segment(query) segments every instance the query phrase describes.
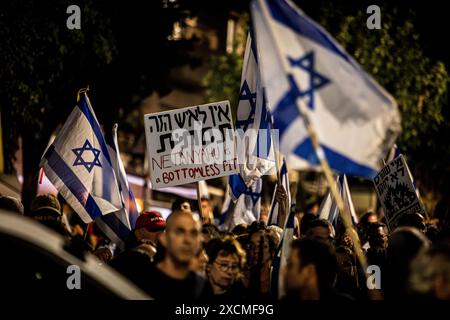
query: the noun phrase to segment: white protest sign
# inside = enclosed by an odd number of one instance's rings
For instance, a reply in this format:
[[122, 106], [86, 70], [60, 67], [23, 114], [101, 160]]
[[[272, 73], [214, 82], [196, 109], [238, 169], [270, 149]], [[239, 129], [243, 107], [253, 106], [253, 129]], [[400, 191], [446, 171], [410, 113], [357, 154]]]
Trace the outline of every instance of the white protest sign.
[[417, 213], [425, 214], [423, 207], [418, 197], [413, 183], [413, 179], [405, 160], [403, 156], [399, 154], [399, 156], [387, 164], [383, 168], [375, 177], [373, 181], [380, 201], [383, 207], [390, 230], [394, 230], [397, 226], [399, 220], [404, 214]]
[[144, 117], [150, 175], [152, 187], [156, 189], [166, 187], [173, 186], [230, 175], [238, 172], [237, 159], [235, 153], [235, 139], [230, 104], [228, 100], [219, 102], [158, 113], [148, 114]]

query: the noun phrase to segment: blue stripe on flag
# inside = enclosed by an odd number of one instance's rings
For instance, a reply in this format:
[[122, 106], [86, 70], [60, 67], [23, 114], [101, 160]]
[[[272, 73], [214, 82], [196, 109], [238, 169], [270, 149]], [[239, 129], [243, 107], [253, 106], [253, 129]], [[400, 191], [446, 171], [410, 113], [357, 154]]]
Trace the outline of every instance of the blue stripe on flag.
[[288, 75], [288, 80], [290, 84], [290, 89], [280, 102], [278, 104], [273, 111], [274, 117], [274, 127], [279, 130], [279, 136], [281, 140], [285, 132], [288, 127], [292, 124], [294, 120], [300, 117], [301, 115], [296, 103], [297, 98], [302, 95], [301, 94], [298, 88], [292, 75]]
[[283, 245], [283, 239], [282, 239], [276, 251], [276, 253], [272, 266], [271, 276], [270, 291], [272, 298], [277, 299], [278, 299], [279, 284], [279, 277], [281, 265], [281, 254], [280, 252]]
[[86, 117], [91, 126], [100, 145], [102, 151], [105, 158], [112, 167], [112, 162], [110, 158], [108, 150], [100, 127], [94, 116], [91, 112], [89, 106], [88, 106], [85, 94], [82, 94], [80, 100], [77, 105], [78, 107]]
[[102, 213], [95, 201], [78, 178], [59, 155], [52, 144], [48, 149], [44, 156], [47, 160], [48, 164], [77, 199], [85, 209], [93, 220], [94, 220], [98, 217], [102, 216]]
[[111, 190], [110, 188], [112, 183], [114, 183], [114, 181], [108, 181], [112, 176], [111, 174], [107, 174], [109, 173], [105, 170], [101, 170], [102, 174], [102, 198], [106, 200], [111, 201]]
[[234, 198], [237, 199], [244, 193], [246, 192], [247, 188], [247, 187], [243, 179], [240, 174], [229, 175], [229, 183], [231, 192]]
[[253, 28], [251, 25], [249, 28], [249, 31], [251, 39], [251, 50], [255, 60], [258, 65], [258, 60], [256, 43], [254, 35]]
[[[266, 99], [264, 90], [263, 88], [262, 97], [263, 101], [262, 102], [259, 129], [260, 130], [264, 130], [265, 134], [261, 136], [261, 132], [259, 130], [258, 132], [256, 147], [256, 156], [265, 159], [269, 158], [270, 150], [272, 142], [271, 131], [271, 123], [270, 114], [266, 107]], [[263, 150], [259, 147], [262, 146], [265, 139], [265, 143]], [[260, 140], [263, 139], [263, 141]]]
[[[325, 153], [325, 155], [331, 167], [338, 171], [357, 176], [373, 177], [378, 173], [371, 168], [358, 163], [335, 151], [323, 145], [321, 145]], [[307, 138], [295, 148], [294, 153], [300, 157], [305, 159], [314, 165], [319, 165], [320, 163], [314, 150], [311, 140]]]
[[[311, 40], [329, 50], [346, 61], [355, 68], [359, 70], [360, 68], [350, 57], [345, 51], [338, 47], [335, 41], [331, 37], [315, 25], [317, 24], [304, 15], [299, 13], [285, 1], [275, 0], [263, 0], [266, 2], [273, 19], [293, 30], [302, 36]], [[376, 91], [379, 95], [385, 99], [387, 104], [390, 105], [390, 101], [384, 95], [376, 85], [365, 76], [364, 75], [365, 82], [372, 90]]]
[[137, 220], [139, 216], [139, 212], [137, 207], [136, 204], [136, 200], [133, 193], [132, 192], [130, 187], [129, 194], [129, 205], [128, 209], [129, 213], [129, 219], [131, 228], [133, 229], [135, 228], [136, 220]]
[[266, 2], [273, 18], [280, 23], [286, 26], [286, 27], [294, 30], [301, 35], [317, 43], [333, 52], [347, 61], [351, 63], [351, 62], [347, 54], [337, 47], [335, 43], [330, 40], [328, 36], [313, 24], [304, 16], [300, 14], [293, 8], [284, 1], [274, 0], [267, 0]]
[[394, 148], [395, 148], [394, 159], [401, 155], [400, 147], [399, 149], [398, 147], [395, 143]]
[[287, 168], [285, 160], [283, 158], [283, 163], [281, 168], [280, 169], [280, 177], [283, 177], [284, 178], [287, 173]]
[[111, 228], [114, 232], [121, 240], [125, 242], [129, 236], [131, 231], [130, 231], [124, 223], [113, 213], [105, 215], [101, 217], [101, 219], [107, 226]]

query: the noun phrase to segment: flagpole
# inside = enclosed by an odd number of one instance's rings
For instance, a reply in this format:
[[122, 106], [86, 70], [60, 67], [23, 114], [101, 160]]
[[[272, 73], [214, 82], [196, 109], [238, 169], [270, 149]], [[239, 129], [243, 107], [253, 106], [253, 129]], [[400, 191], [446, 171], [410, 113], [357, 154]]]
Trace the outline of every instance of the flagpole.
[[78, 91], [77, 96], [77, 102], [80, 101], [80, 97], [82, 93], [87, 93], [89, 90], [89, 84], [86, 88], [82, 88]]
[[201, 203], [200, 187], [200, 183], [198, 180], [196, 186], [197, 192], [198, 208], [201, 221], [203, 221], [203, 213]]
[[[307, 109], [304, 103], [300, 98], [296, 100], [300, 103], [296, 103], [297, 108], [298, 108], [312, 143], [315, 152], [319, 160], [332, 194], [336, 202], [345, 228], [348, 232], [353, 242], [356, 255], [357, 255], [359, 262], [367, 277], [366, 271], [367, 269], [367, 260], [363, 253], [357, 232], [354, 228], [349, 215], [346, 210], [341, 196], [336, 187], [330, 167], [325, 155], [325, 153], [320, 144], [316, 131], [310, 122]], [[280, 51], [277, 38], [275, 37], [271, 28], [267, 28], [271, 34], [271, 37], [276, 44], [274, 47], [277, 52], [285, 72], [289, 72], [289, 68], [283, 54]], [[266, 25], [271, 24], [267, 19], [269, 13], [264, 1], [259, 1], [261, 8], [265, 13], [261, 15], [266, 21]]]
[[86, 229], [85, 227], [83, 238], [85, 242], [86, 240], [90, 224], [88, 222], [86, 225]]
[[[275, 156], [275, 162], [277, 177], [277, 184], [281, 183], [280, 178], [280, 165], [281, 159], [279, 147], [277, 139], [276, 140], [274, 134], [273, 130], [270, 130], [271, 137], [274, 148]], [[265, 107], [264, 105], [263, 107]]]

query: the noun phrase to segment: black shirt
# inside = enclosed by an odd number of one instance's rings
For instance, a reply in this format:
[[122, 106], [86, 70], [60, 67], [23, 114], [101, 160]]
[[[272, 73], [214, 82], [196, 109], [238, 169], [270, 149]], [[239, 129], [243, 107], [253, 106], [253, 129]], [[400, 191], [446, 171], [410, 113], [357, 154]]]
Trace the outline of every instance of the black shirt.
[[202, 276], [194, 272], [190, 272], [186, 278], [181, 280], [172, 278], [157, 268], [155, 264], [152, 263], [142, 282], [142, 287], [150, 296], [156, 300], [159, 300], [171, 302], [184, 302], [205, 301], [207, 297], [212, 294], [212, 290], [206, 279]]

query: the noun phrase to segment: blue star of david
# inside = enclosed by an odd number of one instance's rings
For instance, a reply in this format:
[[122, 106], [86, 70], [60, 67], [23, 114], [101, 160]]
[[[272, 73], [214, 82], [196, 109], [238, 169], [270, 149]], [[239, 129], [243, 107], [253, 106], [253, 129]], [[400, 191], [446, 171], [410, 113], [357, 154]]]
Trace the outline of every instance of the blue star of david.
[[[86, 139], [83, 146], [80, 148], [76, 148], [72, 149], [72, 150], [76, 156], [76, 158], [72, 166], [83, 165], [89, 173], [91, 172], [94, 166], [97, 166], [102, 167], [100, 162], [99, 160], [100, 150], [93, 148], [93, 147], [90, 142]], [[94, 160], [90, 162], [84, 160], [83, 158], [83, 154], [85, 151], [90, 152], [94, 155]]]
[[297, 91], [299, 98], [307, 97], [307, 105], [312, 111], [314, 108], [314, 92], [317, 90], [330, 83], [330, 80], [318, 73], [315, 69], [315, 55], [313, 51], [311, 51], [298, 59], [294, 59], [290, 57], [288, 57], [291, 66], [300, 68], [308, 73], [309, 77], [309, 81], [308, 86], [305, 90], [301, 90], [295, 81], [290, 81], [291, 85], [296, 87], [291, 89]]
[[253, 192], [251, 188], [247, 188], [245, 192], [242, 193], [248, 196], [252, 199], [253, 205], [254, 207], [258, 201], [259, 200], [261, 196], [261, 192]]
[[242, 130], [246, 131], [249, 125], [253, 123], [256, 109], [256, 92], [252, 93], [250, 89], [246, 80], [244, 80], [244, 81], [241, 88], [239, 97], [239, 101], [244, 101], [248, 100], [251, 108], [250, 111], [248, 118], [245, 120], [241, 120], [236, 123], [237, 128], [244, 129]]

